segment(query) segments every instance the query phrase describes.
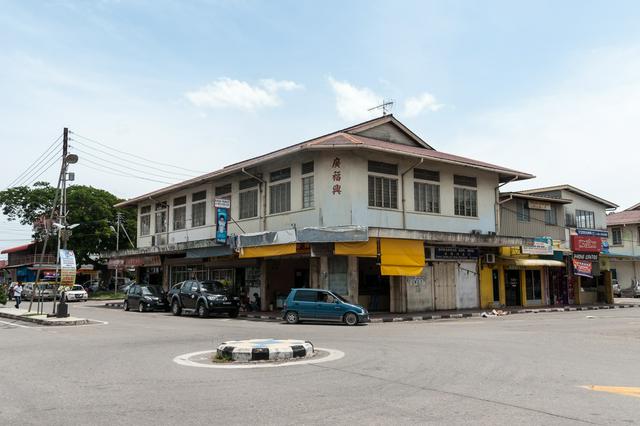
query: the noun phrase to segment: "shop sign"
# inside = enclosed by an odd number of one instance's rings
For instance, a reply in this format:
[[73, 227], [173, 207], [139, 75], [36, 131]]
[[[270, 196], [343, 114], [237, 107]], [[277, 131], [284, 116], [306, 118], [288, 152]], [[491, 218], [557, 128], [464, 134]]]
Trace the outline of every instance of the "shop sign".
[[152, 266], [161, 266], [160, 256], [139, 256], [135, 257], [129, 257], [124, 260], [124, 266], [129, 267]]
[[591, 236], [571, 235], [571, 247], [574, 252], [600, 253], [602, 249], [602, 238], [595, 236]]
[[461, 247], [435, 247], [434, 259], [445, 260], [476, 260], [479, 256], [479, 251], [477, 248]]
[[216, 242], [223, 244], [226, 244], [227, 238], [227, 232], [228, 212], [227, 208], [217, 207], [216, 210]]
[[545, 210], [550, 211], [551, 209], [551, 203], [547, 202], [528, 200], [528, 209]]
[[521, 250], [523, 254], [540, 255], [553, 255], [553, 239], [546, 237], [536, 237], [533, 241], [532, 245], [528, 245], [522, 246]]
[[597, 253], [574, 253], [573, 258], [579, 260], [594, 262], [597, 262], [599, 259], [599, 254]]
[[115, 259], [113, 258], [108, 260], [108, 269], [117, 269], [122, 270], [124, 267], [125, 263], [124, 259]]
[[230, 206], [231, 202], [229, 199], [225, 198], [215, 198], [214, 203], [214, 207], [219, 208], [223, 208], [228, 209], [232, 206]]
[[342, 195], [341, 182], [342, 177], [341, 174], [341, 160], [339, 157], [335, 157], [333, 161], [331, 166], [332, 170], [332, 195]]
[[574, 274], [577, 275], [586, 277], [591, 278], [592, 276], [592, 269], [593, 265], [592, 262], [579, 260], [574, 258], [573, 263]]
[[72, 250], [59, 250], [60, 266], [60, 284], [63, 286], [72, 286], [75, 284], [76, 274], [76, 261], [74, 253]]
[[592, 236], [604, 238], [608, 238], [608, 231], [603, 230], [587, 229], [578, 228], [576, 231], [577, 235], [584, 236]]

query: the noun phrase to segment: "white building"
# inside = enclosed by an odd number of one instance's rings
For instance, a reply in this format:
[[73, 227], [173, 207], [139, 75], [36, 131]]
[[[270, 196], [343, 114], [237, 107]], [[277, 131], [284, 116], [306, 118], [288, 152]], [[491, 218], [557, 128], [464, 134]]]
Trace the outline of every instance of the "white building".
[[609, 236], [610, 248], [610, 261], [613, 278], [623, 289], [631, 287], [633, 282], [640, 280], [640, 203], [621, 212], [607, 215], [607, 224]]

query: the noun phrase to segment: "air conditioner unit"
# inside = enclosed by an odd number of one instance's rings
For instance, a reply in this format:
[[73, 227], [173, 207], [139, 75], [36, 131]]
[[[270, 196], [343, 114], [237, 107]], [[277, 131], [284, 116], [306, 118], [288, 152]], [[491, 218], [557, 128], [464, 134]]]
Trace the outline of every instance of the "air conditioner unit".
[[471, 233], [473, 235], [481, 235], [482, 233], [482, 231], [480, 230], [474, 229], [476, 230], [472, 230]]
[[496, 261], [496, 255], [492, 253], [486, 253], [488, 254], [484, 254], [484, 263], [489, 264], [494, 264]]
[[489, 231], [488, 234], [490, 236], [495, 236], [498, 234], [494, 231]]

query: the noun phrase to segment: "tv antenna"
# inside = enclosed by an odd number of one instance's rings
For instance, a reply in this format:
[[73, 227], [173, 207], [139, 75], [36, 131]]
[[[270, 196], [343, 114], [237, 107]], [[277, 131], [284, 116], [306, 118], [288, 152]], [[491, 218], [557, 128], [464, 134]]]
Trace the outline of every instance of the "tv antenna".
[[382, 111], [382, 115], [385, 116], [389, 113], [390, 113], [391, 109], [393, 108], [394, 102], [393, 100], [383, 100], [381, 104], [371, 108], [367, 110], [370, 111], [381, 109]]

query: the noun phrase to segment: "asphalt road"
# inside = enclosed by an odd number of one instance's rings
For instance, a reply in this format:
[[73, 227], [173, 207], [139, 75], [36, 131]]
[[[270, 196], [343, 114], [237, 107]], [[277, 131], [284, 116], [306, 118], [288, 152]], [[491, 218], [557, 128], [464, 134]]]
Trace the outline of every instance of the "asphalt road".
[[[109, 322], [105, 324], [76, 327], [40, 327], [22, 323], [0, 324], [0, 424], [94, 425], [199, 424], [436, 424], [640, 424], [640, 398], [585, 389], [588, 385], [640, 387], [640, 308], [600, 311], [530, 314], [484, 319], [478, 318], [443, 321], [374, 324], [352, 328], [336, 325], [297, 325], [216, 318], [173, 317], [163, 313], [138, 313], [72, 304], [72, 315]], [[346, 354], [342, 359], [321, 364], [245, 370], [226, 370], [185, 367], [172, 362], [175, 355], [211, 349], [224, 340], [267, 337], [310, 339], [316, 346], [341, 350]]]

